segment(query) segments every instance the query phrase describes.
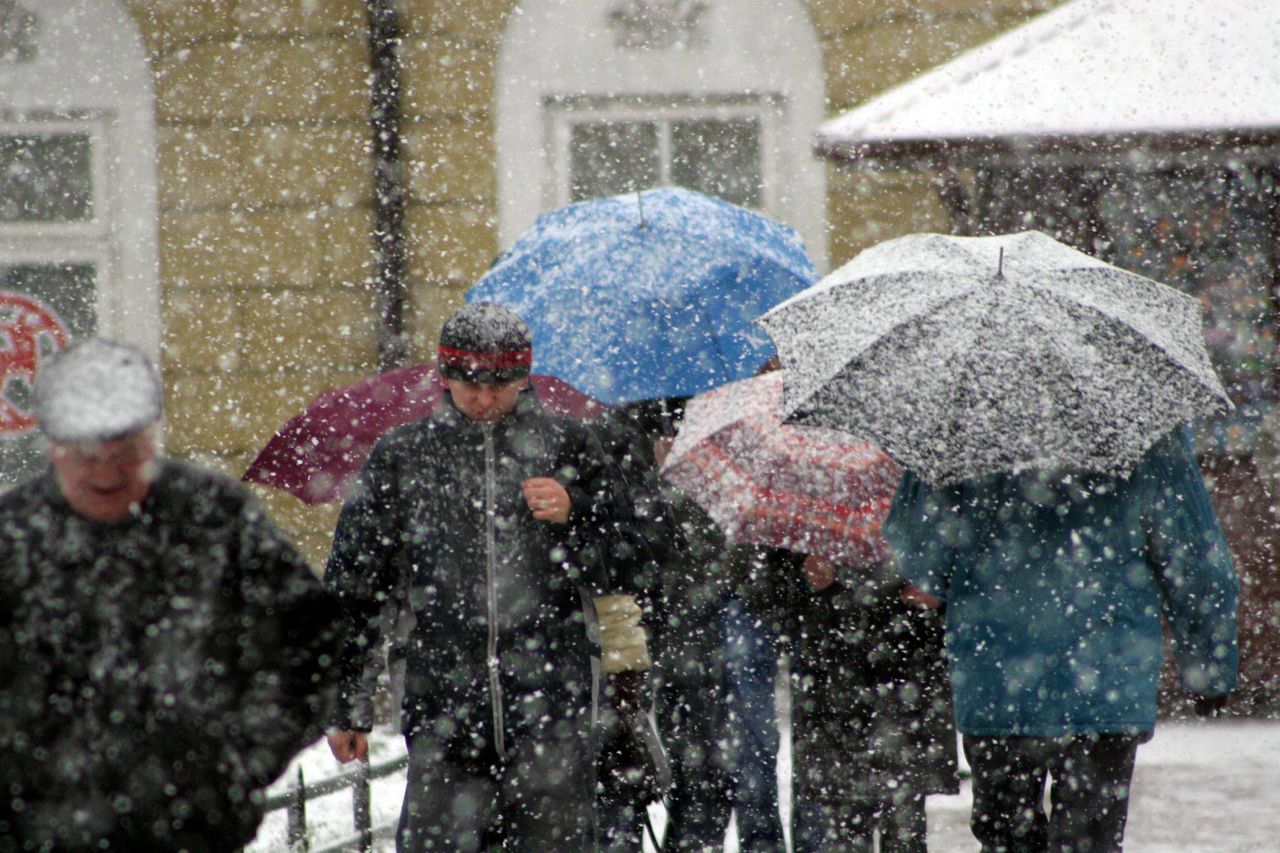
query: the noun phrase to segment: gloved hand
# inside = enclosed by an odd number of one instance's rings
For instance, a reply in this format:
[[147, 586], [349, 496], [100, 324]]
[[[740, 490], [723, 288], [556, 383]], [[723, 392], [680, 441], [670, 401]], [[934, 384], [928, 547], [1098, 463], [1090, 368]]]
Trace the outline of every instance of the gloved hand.
[[1193, 700], [1194, 710], [1197, 716], [1204, 718], [1214, 718], [1223, 716], [1230, 698], [1230, 693], [1218, 696], [1195, 696]]

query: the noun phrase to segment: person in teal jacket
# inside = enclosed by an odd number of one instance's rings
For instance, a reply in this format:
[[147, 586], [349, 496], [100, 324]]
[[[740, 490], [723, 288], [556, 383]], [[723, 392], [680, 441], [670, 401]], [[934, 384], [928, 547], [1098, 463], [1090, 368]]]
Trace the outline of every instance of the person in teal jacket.
[[[1128, 790], [1138, 744], [1150, 738], [1156, 722], [1158, 681], [1163, 657], [1163, 623], [1168, 625], [1181, 681], [1202, 707], [1221, 703], [1235, 687], [1238, 658], [1236, 618], [1239, 585], [1228, 548], [1191, 450], [1188, 432], [1181, 427], [1155, 442], [1129, 477], [1037, 471], [996, 475], [933, 488], [908, 471], [902, 479], [884, 528], [900, 570], [914, 585], [946, 602], [946, 645], [953, 682], [957, 725], [974, 776], [971, 826], [985, 853], [1000, 851], [1120, 851], [1127, 816]], [[1042, 803], [1045, 782], [1052, 778], [1051, 811], [1046, 817]]]

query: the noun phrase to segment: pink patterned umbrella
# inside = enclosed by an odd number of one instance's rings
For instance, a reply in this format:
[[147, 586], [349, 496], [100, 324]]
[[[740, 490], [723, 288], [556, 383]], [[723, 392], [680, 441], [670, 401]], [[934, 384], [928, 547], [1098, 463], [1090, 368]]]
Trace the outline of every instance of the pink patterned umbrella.
[[782, 372], [772, 372], [723, 386], [693, 398], [686, 405], [683, 424], [661, 469], [664, 476], [702, 505], [732, 541], [785, 547], [800, 552], [824, 555], [846, 563], [868, 563], [885, 559], [889, 549], [880, 531], [901, 472], [886, 453], [844, 431], [782, 424]]
[[[321, 394], [301, 413], [288, 421], [268, 442], [242, 476], [242, 480], [281, 489], [312, 505], [342, 500], [377, 439], [391, 429], [428, 415], [445, 391], [434, 364], [418, 364], [369, 377], [351, 385]], [[605, 410], [604, 406], [561, 380], [535, 373], [529, 379], [544, 407], [552, 413], [591, 419]]]

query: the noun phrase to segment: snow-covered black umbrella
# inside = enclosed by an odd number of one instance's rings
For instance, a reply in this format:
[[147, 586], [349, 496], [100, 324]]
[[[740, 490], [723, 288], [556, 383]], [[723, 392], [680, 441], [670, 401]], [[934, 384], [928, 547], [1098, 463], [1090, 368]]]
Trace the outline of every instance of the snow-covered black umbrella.
[[784, 368], [787, 416], [793, 422], [844, 429], [873, 440], [905, 466], [933, 484], [1031, 468], [1127, 473], [1155, 440], [1175, 426], [1231, 404], [1204, 350], [1200, 302], [1177, 290], [1089, 256], [1037, 231], [981, 237], [914, 234], [872, 246], [807, 290], [770, 310], [759, 321], [774, 339]]

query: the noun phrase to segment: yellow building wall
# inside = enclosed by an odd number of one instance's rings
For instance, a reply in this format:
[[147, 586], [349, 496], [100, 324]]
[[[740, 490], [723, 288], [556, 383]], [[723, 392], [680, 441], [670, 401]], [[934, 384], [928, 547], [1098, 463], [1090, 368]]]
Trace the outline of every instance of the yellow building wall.
[[[164, 376], [169, 390], [165, 451], [239, 475], [280, 425], [322, 391], [371, 372], [376, 356], [375, 302], [367, 284], [374, 272], [367, 94], [368, 57], [365, 9], [361, 0], [127, 0], [147, 46], [156, 80]], [[327, 547], [334, 508], [309, 509], [288, 495], [261, 489], [273, 514], [317, 562]]]
[[[239, 475], [280, 425], [321, 392], [376, 371], [377, 336], [368, 101], [367, 11], [362, 0], [125, 0], [142, 32], [156, 76], [165, 375], [169, 389], [167, 451]], [[409, 192], [406, 210], [409, 304], [406, 320], [416, 360], [431, 352], [440, 323], [497, 253], [493, 74], [501, 35], [514, 0], [401, 0], [397, 5], [403, 30], [403, 148]], [[837, 114], [1056, 4], [1046, 0], [810, 0], [807, 6], [824, 49], [828, 115]], [[828, 176], [829, 244], [833, 267], [871, 243], [910, 231], [948, 229], [946, 215], [927, 176], [866, 175], [832, 164]], [[337, 507], [310, 508], [285, 494], [259, 489], [273, 514], [318, 565], [326, 551]]]
[[[827, 86], [827, 115], [836, 116], [1060, 4], [1063, 0], [810, 0], [809, 6], [823, 46]], [[828, 247], [832, 269], [847, 261], [864, 248], [892, 237], [923, 231], [950, 231], [950, 222], [930, 174], [900, 172], [864, 173], [834, 162], [828, 166]]]

